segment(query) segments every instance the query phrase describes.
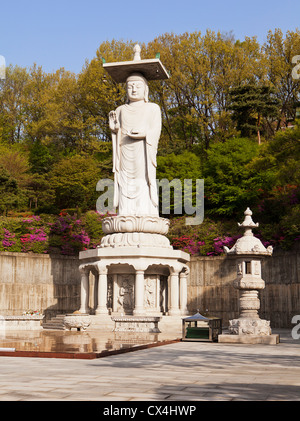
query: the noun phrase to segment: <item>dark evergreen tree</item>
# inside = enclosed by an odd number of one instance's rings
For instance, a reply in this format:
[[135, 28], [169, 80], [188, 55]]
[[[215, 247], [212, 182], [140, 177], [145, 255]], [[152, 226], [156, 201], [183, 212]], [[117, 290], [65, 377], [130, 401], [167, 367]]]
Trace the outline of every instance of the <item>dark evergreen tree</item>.
[[279, 102], [274, 95], [275, 91], [268, 86], [258, 86], [251, 84], [247, 85], [244, 85], [231, 89], [229, 94], [230, 98], [230, 102], [229, 109], [233, 111], [233, 118], [236, 122], [238, 131], [239, 129], [242, 137], [251, 137], [254, 135], [258, 135], [258, 143], [260, 143], [261, 133], [266, 130], [266, 124], [271, 128], [270, 120], [278, 115], [279, 109]]

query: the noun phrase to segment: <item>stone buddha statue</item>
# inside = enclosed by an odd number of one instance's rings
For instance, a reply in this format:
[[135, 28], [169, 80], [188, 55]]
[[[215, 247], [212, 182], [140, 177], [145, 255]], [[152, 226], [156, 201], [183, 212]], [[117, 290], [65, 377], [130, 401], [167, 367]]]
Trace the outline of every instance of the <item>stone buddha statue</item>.
[[158, 143], [161, 131], [161, 112], [159, 106], [156, 104], [148, 102], [148, 82], [142, 74], [138, 73], [133, 73], [126, 79], [127, 97], [127, 103], [110, 112], [109, 117], [110, 128], [112, 132], [114, 185], [114, 205], [118, 210], [118, 215], [139, 215], [158, 216], [158, 198], [156, 180], [156, 158]]

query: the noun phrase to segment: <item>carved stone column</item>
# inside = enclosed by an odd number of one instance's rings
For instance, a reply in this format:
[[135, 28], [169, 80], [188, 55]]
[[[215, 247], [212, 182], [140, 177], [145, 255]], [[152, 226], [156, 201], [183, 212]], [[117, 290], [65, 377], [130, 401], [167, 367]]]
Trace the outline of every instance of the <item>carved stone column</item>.
[[177, 270], [178, 271], [173, 271], [170, 275], [170, 304], [169, 315], [173, 316], [174, 315], [178, 315], [180, 314], [179, 305], [179, 271]]
[[144, 270], [136, 270], [135, 283], [135, 306], [133, 312], [134, 315], [140, 315], [144, 314]]
[[106, 266], [100, 266], [99, 264], [98, 269], [99, 276], [98, 281], [98, 305], [96, 310], [96, 314], [108, 314], [107, 301], [107, 273], [108, 271]]
[[[93, 298], [94, 302], [93, 308], [95, 311], [98, 305], [98, 287], [99, 275], [97, 270], [93, 267], [91, 270], [91, 271], [94, 276], [94, 285]], [[90, 290], [91, 286], [91, 284], [89, 287]]]
[[81, 275], [81, 297], [80, 295], [81, 301], [80, 310], [78, 310], [82, 313], [88, 313], [89, 293], [89, 269], [83, 266], [79, 268]]

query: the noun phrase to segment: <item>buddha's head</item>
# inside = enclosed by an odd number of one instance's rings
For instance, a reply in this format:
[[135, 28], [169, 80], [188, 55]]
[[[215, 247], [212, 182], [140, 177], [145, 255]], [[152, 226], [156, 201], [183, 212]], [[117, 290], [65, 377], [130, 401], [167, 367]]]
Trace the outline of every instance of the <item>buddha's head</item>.
[[138, 73], [134, 73], [128, 77], [126, 81], [127, 95], [127, 103], [139, 101], [145, 100], [143, 101], [148, 102], [148, 96], [149, 90], [147, 81], [142, 74]]

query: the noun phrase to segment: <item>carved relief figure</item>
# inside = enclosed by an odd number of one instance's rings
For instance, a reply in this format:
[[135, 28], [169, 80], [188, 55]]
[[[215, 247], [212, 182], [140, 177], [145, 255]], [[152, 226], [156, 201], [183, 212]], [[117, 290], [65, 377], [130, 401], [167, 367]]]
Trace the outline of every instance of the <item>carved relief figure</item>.
[[155, 307], [155, 295], [156, 281], [156, 277], [155, 279], [151, 279], [149, 276], [145, 281], [144, 307], [153, 308]]
[[133, 309], [133, 287], [132, 283], [128, 277], [121, 279], [121, 283], [120, 284], [118, 297], [117, 301], [118, 305], [118, 311], [122, 311], [123, 310], [127, 312]]

